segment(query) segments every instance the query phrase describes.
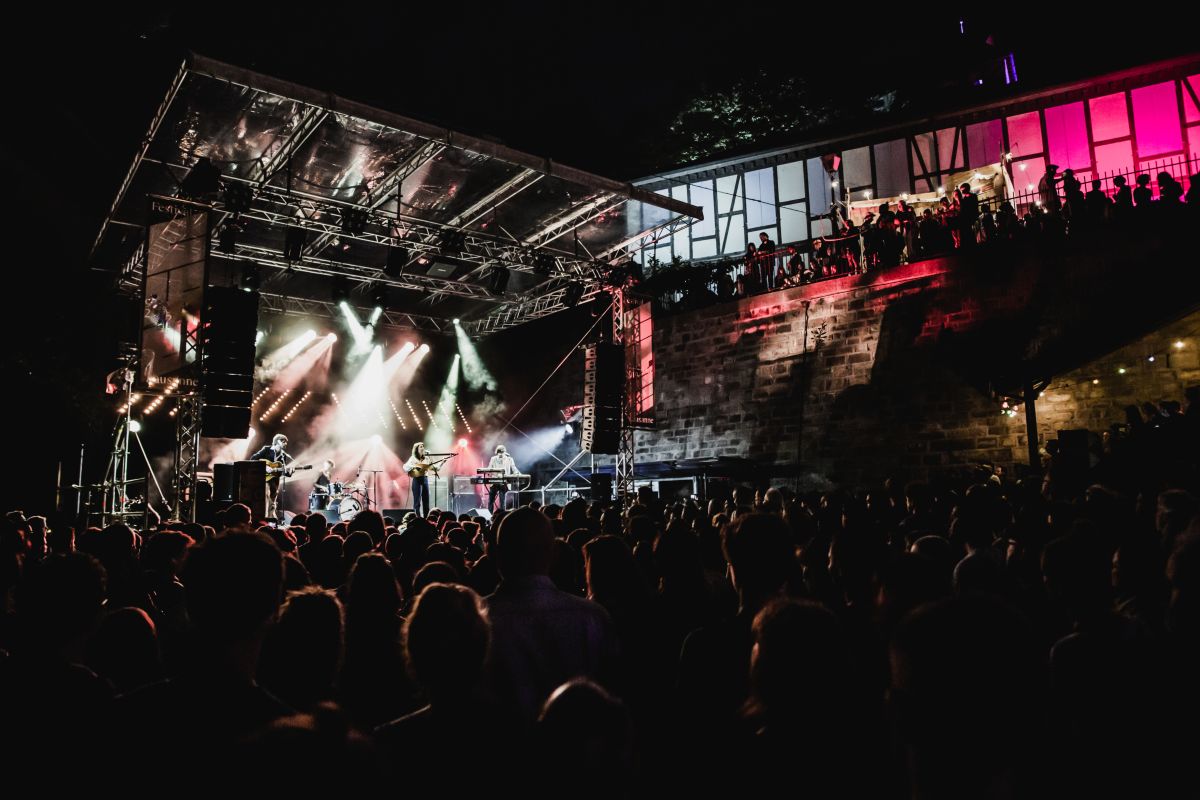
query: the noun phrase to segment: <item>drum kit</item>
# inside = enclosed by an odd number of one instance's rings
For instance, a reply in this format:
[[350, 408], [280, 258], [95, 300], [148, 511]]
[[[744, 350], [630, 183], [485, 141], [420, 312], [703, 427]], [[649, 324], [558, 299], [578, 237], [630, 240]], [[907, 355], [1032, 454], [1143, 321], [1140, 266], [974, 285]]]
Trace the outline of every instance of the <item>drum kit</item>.
[[[343, 482], [332, 481], [325, 487], [316, 486], [309, 497], [309, 511], [323, 513], [328, 517], [334, 514], [341, 521], [350, 521], [365, 507], [370, 507], [369, 493], [365, 481]], [[329, 491], [320, 491], [325, 488]]]

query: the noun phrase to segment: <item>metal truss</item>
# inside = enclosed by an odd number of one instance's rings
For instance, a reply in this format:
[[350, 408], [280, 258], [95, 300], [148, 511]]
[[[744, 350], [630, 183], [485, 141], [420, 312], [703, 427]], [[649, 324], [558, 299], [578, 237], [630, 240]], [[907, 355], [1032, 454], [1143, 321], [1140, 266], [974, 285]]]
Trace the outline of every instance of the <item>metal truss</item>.
[[330, 276], [339, 276], [363, 283], [371, 282], [421, 292], [441, 290], [459, 297], [497, 303], [514, 303], [520, 301], [520, 296], [509, 293], [499, 296], [489, 293], [484, 287], [441, 278], [408, 274], [396, 279], [386, 277], [376, 270], [366, 267], [350, 267], [341, 262], [319, 257], [312, 257], [299, 264], [287, 261], [281, 251], [266, 247], [238, 244], [232, 253], [211, 252], [211, 257], [247, 261], [285, 271]]
[[[567, 285], [560, 285], [541, 294], [508, 304], [479, 319], [462, 322], [462, 327], [469, 335], [481, 337], [517, 326], [555, 313], [568, 307], [563, 300]], [[585, 288], [578, 302], [588, 302], [605, 291], [597, 282]]]
[[629, 257], [634, 253], [655, 245], [664, 237], [671, 236], [689, 228], [696, 221], [686, 216], [678, 216], [644, 232], [640, 233], [610, 247], [595, 257], [598, 261], [612, 262], [621, 257]]
[[[330, 301], [316, 300], [274, 293], [260, 292], [260, 312], [294, 316], [317, 317], [332, 319], [340, 318], [342, 313], [338, 305]], [[383, 327], [399, 330], [411, 330], [435, 333], [446, 333], [453, 330], [452, 323], [442, 318], [403, 312], [384, 310], [376, 324], [376, 328]], [[369, 317], [374, 309], [354, 307], [361, 317]]]
[[[393, 193], [401, 188], [403, 181], [446, 149], [446, 144], [434, 141], [428, 141], [409, 156], [381, 181], [368, 191], [368, 202], [363, 207], [371, 212], [376, 211], [386, 203]], [[318, 253], [334, 236], [327, 232], [322, 234], [305, 248], [305, 255]]]
[[[173, 517], [185, 521], [194, 521], [196, 506], [196, 486], [201, 430], [201, 399], [198, 393], [188, 393], [179, 396], [177, 403], [176, 421], [176, 446], [174, 456], [172, 485], [174, 497]], [[147, 502], [149, 497], [149, 492], [147, 487]]]
[[607, 193], [602, 193], [578, 206], [550, 222], [538, 231], [524, 239], [523, 243], [536, 249], [544, 246], [564, 235], [571, 232], [616, 209], [628, 202], [627, 198]]
[[[536, 232], [522, 240], [521, 244], [536, 251], [560, 237], [585, 225], [599, 217], [618, 208], [627, 202], [627, 198], [607, 193], [603, 193], [584, 202], [549, 222]], [[545, 250], [542, 254], [542, 270], [553, 274], [564, 272], [564, 266], [559, 260]], [[472, 271], [465, 279], [470, 279], [482, 273], [491, 264], [486, 264]], [[431, 301], [437, 298], [430, 297]]]
[[631, 338], [628, 314], [630, 310], [630, 299], [623, 287], [613, 293], [612, 319], [613, 329], [613, 343], [625, 346], [625, 382], [623, 387], [618, 448], [615, 463], [615, 486], [618, 505], [622, 507], [632, 502], [635, 492], [634, 483], [635, 461], [635, 430], [631, 422], [635, 410], [631, 405], [631, 392], [629, 354]]
[[309, 139], [324, 123], [329, 115], [328, 111], [320, 107], [308, 105], [301, 118], [279, 148], [269, 156], [259, 159], [250, 172], [249, 180], [265, 186], [294, 156]]
[[[565, 287], [560, 284], [518, 302], [493, 311], [481, 318], [462, 323], [464, 328], [474, 335], [483, 336], [553, 314], [568, 307], [564, 301]], [[692, 224], [688, 217], [677, 217], [645, 233], [631, 238], [610, 248], [597, 257], [598, 262], [612, 263], [658, 241], [663, 237], [687, 229]], [[585, 291], [582, 300], [591, 299], [603, 289], [594, 281]]]
[[[464, 230], [403, 215], [396, 218], [352, 204], [267, 185], [259, 190], [256, 207], [242, 213], [240, 217], [274, 226], [296, 227], [331, 238], [363, 242], [379, 246], [398, 246], [413, 251], [413, 260], [421, 255], [436, 257], [442, 254], [442, 243], [447, 234], [459, 237], [460, 250], [447, 256], [456, 261], [486, 266], [497, 264], [516, 271], [532, 273], [544, 270], [544, 264], [530, 246], [471, 230]], [[598, 266], [594, 261], [555, 254], [557, 271], [562, 275], [589, 276], [595, 274]], [[340, 212], [348, 207], [366, 211], [366, 224], [361, 233], [346, 232], [340, 222]], [[223, 211], [222, 202], [212, 206]]]
[[[543, 178], [542, 174], [534, 170], [526, 168], [458, 214], [447, 224], [456, 228], [470, 227], [511, 199]], [[463, 280], [469, 280], [478, 276], [494, 262], [487, 262], [473, 269]], [[435, 293], [428, 298], [429, 303], [436, 302], [442, 293]], [[417, 260], [417, 256], [413, 256], [406, 265], [406, 268]], [[432, 244], [434, 240], [430, 237], [426, 243]]]

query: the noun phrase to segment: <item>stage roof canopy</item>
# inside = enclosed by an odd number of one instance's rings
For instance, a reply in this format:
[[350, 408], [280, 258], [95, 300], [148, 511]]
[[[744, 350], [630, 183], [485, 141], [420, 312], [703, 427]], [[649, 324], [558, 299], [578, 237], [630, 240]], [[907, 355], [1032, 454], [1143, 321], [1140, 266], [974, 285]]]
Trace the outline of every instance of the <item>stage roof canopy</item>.
[[211, 257], [259, 265], [264, 312], [334, 314], [332, 291], [337, 275], [349, 280], [353, 305], [368, 309], [380, 293], [387, 297], [384, 325], [445, 331], [457, 316], [470, 333], [482, 335], [556, 312], [568, 303], [584, 301], [619, 279], [629, 255], [703, 216], [695, 206], [506, 147], [193, 54], [181, 68], [159, 108], [94, 244], [91, 265], [120, 274], [127, 287], [137, 283], [149, 196], [189, 196], [213, 205]]

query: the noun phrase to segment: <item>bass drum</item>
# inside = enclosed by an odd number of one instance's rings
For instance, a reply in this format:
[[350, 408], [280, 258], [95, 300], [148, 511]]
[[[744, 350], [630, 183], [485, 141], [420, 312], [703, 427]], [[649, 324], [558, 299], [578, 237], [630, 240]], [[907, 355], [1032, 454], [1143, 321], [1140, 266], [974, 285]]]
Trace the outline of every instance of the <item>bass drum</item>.
[[361, 504], [354, 498], [347, 497], [340, 500], [336, 505], [340, 521], [351, 521], [361, 510]]
[[328, 494], [315, 492], [310, 494], [309, 499], [309, 512], [321, 511], [329, 508], [330, 497]]

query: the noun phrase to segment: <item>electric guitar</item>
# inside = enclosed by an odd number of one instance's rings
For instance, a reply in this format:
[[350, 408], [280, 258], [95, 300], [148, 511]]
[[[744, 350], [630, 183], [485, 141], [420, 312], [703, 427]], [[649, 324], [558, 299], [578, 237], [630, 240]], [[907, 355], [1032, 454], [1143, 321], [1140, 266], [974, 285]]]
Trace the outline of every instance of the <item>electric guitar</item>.
[[286, 465], [280, 462], [276, 462], [263, 459], [266, 466], [266, 481], [269, 482], [275, 479], [281, 475], [286, 477], [292, 475], [295, 471], [312, 469], [313, 465], [295, 466]]

